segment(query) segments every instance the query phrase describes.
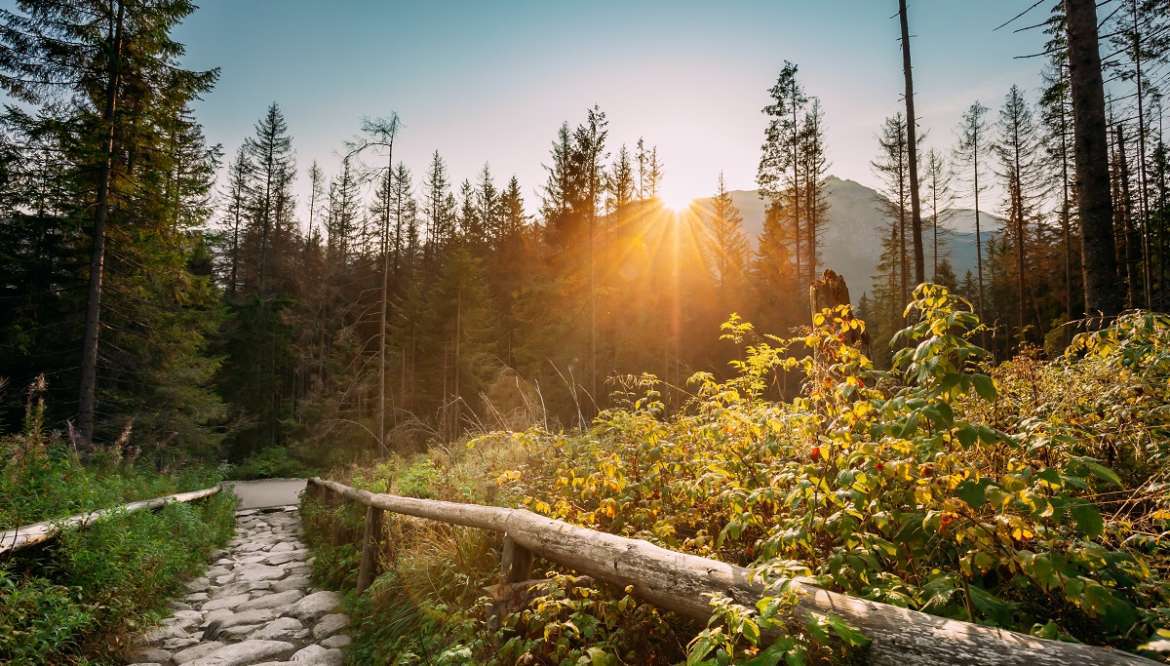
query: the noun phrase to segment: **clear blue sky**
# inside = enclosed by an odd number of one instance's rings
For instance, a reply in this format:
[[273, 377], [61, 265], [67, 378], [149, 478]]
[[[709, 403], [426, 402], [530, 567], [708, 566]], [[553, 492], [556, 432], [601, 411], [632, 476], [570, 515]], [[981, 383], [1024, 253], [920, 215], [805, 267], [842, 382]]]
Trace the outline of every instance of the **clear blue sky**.
[[[397, 151], [419, 180], [431, 151], [440, 150], [457, 180], [474, 176], [486, 161], [500, 180], [516, 173], [534, 210], [550, 143], [561, 121], [578, 122], [587, 106], [597, 102], [610, 118], [611, 144], [632, 143], [641, 135], [657, 145], [666, 165], [666, 187], [675, 194], [706, 195], [722, 169], [732, 189], [753, 189], [767, 91], [785, 59], [797, 62], [806, 92], [820, 97], [825, 106], [832, 173], [868, 184], [875, 182], [870, 167], [882, 118], [900, 109], [901, 73], [896, 0], [564, 1], [560, 0], [403, 2], [343, 0], [205, 0], [177, 34], [188, 46], [189, 67], [221, 67], [220, 84], [196, 108], [210, 138], [231, 155], [270, 101], [279, 102], [288, 117], [301, 174], [298, 190], [304, 205], [305, 169], [316, 159], [330, 176], [338, 167], [341, 142], [357, 133], [361, 118], [399, 112], [404, 124]], [[1040, 50], [1041, 34], [992, 29], [1032, 3], [1022, 0], [910, 0], [918, 111], [928, 144], [950, 147], [960, 112], [977, 97], [995, 110], [1012, 82], [1035, 95], [1041, 59], [1012, 59]], [[1040, 8], [1027, 18], [1040, 19]]]

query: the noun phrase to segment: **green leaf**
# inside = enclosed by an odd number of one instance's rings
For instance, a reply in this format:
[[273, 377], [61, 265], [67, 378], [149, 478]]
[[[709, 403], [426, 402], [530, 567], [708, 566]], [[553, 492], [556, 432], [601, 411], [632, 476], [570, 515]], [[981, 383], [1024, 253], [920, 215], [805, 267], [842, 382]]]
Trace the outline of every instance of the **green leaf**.
[[954, 489], [954, 494], [975, 509], [986, 503], [986, 490], [991, 481], [990, 479], [984, 478], [977, 481], [969, 479], [963, 481]]
[[984, 399], [990, 402], [995, 400], [997, 393], [993, 380], [987, 375], [983, 374], [976, 374], [972, 376], [973, 384], [978, 394]]
[[1103, 520], [1096, 506], [1086, 501], [1080, 501], [1071, 505], [1070, 512], [1077, 525], [1078, 530], [1087, 536], [1093, 537], [1098, 536], [1102, 533], [1104, 525]]
[[806, 666], [807, 662], [807, 651], [805, 647], [801, 645], [796, 645], [785, 654], [785, 662], [786, 666]]
[[1091, 458], [1082, 457], [1075, 459], [1091, 473], [1099, 479], [1112, 483], [1118, 487], [1123, 487], [1122, 480], [1115, 472], [1101, 464]]
[[590, 666], [613, 666], [618, 663], [613, 655], [606, 653], [603, 649], [596, 647], [591, 647], [587, 650]]
[[701, 663], [710, 652], [716, 648], [716, 642], [711, 636], [702, 636], [693, 644], [688, 653], [686, 662], [687, 666], [696, 666]]
[[1015, 604], [1004, 600], [976, 585], [968, 585], [971, 602], [979, 612], [997, 626], [1010, 626]]
[[750, 660], [742, 662], [742, 666], [774, 666], [779, 663], [786, 655], [793, 645], [792, 639], [788, 637], [783, 637], [774, 642], [767, 648]]
[[972, 425], [968, 424], [956, 430], [956, 434], [960, 442], [965, 448], [973, 446], [976, 442], [978, 438], [978, 431]]
[[839, 616], [834, 614], [830, 614], [826, 616], [826, 622], [833, 632], [849, 646], [855, 647], [867, 645], [870, 641], [868, 637]]

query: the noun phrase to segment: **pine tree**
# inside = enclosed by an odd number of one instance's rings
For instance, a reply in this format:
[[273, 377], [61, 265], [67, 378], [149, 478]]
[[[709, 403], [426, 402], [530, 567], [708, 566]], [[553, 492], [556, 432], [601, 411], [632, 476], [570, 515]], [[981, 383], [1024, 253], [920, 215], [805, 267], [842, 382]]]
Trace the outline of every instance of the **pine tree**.
[[960, 138], [954, 152], [954, 159], [962, 166], [961, 175], [974, 202], [976, 247], [976, 281], [973, 295], [977, 308], [977, 313], [982, 316], [985, 312], [983, 242], [981, 220], [980, 195], [986, 190], [986, 179], [981, 179], [989, 150], [989, 129], [985, 119], [988, 109], [976, 100], [965, 112], [959, 126]]
[[748, 244], [743, 229], [743, 218], [726, 188], [724, 177], [721, 171], [717, 183], [716, 196], [712, 199], [711, 213], [707, 222], [710, 233], [710, 250], [715, 266], [721, 309], [726, 310], [723, 314], [737, 311], [741, 306], [739, 296], [742, 292], [746, 275], [748, 259]]
[[800, 130], [800, 144], [801, 174], [803, 183], [804, 209], [806, 211], [805, 240], [809, 278], [810, 283], [816, 279], [818, 260], [819, 237], [821, 229], [828, 221], [828, 203], [825, 183], [828, 167], [824, 134], [824, 114], [818, 98], [812, 97], [810, 106], [803, 119]]
[[1081, 240], [1082, 266], [1086, 312], [1113, 315], [1121, 310], [1120, 293], [1116, 286], [1117, 274], [1112, 225], [1112, 202], [1109, 188], [1108, 147], [1096, 4], [1095, 0], [1065, 0], [1071, 103], [1073, 109], [1076, 174], [1076, 194], [1082, 231]]
[[240, 286], [240, 270], [242, 246], [246, 212], [253, 196], [251, 188], [254, 177], [253, 168], [243, 147], [237, 151], [235, 157], [228, 166], [228, 174], [227, 189], [224, 195], [226, 210], [227, 252], [229, 264], [227, 280], [227, 294], [230, 300], [234, 298]]
[[785, 200], [791, 205], [795, 244], [795, 269], [798, 281], [802, 274], [802, 236], [800, 168], [801, 160], [801, 138], [800, 115], [807, 99], [797, 80], [798, 66], [786, 60], [776, 82], [768, 92], [772, 101], [761, 110], [768, 119], [757, 172], [757, 182], [761, 196], [773, 207], [781, 206]]
[[258, 246], [254, 260], [256, 280], [252, 290], [263, 297], [273, 278], [271, 274], [275, 264], [272, 245], [279, 228], [282, 201], [290, 198], [285, 188], [292, 183], [289, 175], [294, 169], [291, 144], [286, 120], [276, 103], [272, 103], [255, 127], [255, 136], [246, 140], [244, 145], [249, 161], [256, 167], [256, 179], [251, 214], [252, 233], [257, 236]]
[[1046, 194], [1043, 189], [1043, 178], [1037, 159], [1040, 146], [1030, 107], [1017, 86], [1011, 86], [999, 115], [999, 142], [993, 147], [998, 163], [997, 173], [1002, 180], [1007, 199], [1005, 206], [1008, 224], [1006, 231], [1015, 250], [1016, 315], [1019, 334], [1023, 337], [1027, 323], [1025, 309], [1029, 305], [1026, 286], [1028, 272], [1027, 252], [1029, 229], [1034, 222], [1034, 209], [1038, 201]]
[[308, 227], [306, 235], [306, 247], [317, 245], [319, 241], [316, 226], [316, 217], [321, 202], [325, 194], [325, 176], [315, 160], [311, 165], [308, 172], [310, 183], [310, 197], [308, 205]]
[[620, 215], [634, 198], [634, 174], [627, 147], [623, 144], [619, 150], [617, 158], [614, 163], [606, 180], [607, 184], [607, 193], [606, 208], [607, 212]]
[[146, 172], [130, 169], [126, 156], [147, 145], [165, 145], [160, 132], [166, 120], [174, 121], [190, 101], [213, 86], [218, 71], [197, 72], [180, 67], [178, 60], [184, 48], [172, 39], [171, 32], [195, 7], [182, 0], [160, 4], [131, 4], [121, 0], [21, 0], [13, 10], [0, 11], [0, 36], [5, 54], [0, 60], [0, 85], [17, 100], [54, 112], [73, 114], [66, 122], [81, 129], [82, 135], [72, 144], [82, 151], [75, 156], [79, 175], [95, 195], [91, 205], [92, 225], [85, 327], [82, 334], [78, 418], [79, 435], [88, 443], [94, 436], [103, 288], [106, 272], [105, 242], [116, 204], [126, 200]]
[[497, 241], [501, 234], [501, 226], [499, 222], [499, 194], [490, 171], [489, 165], [485, 163], [480, 175], [479, 183], [476, 192], [476, 203], [478, 207], [477, 217], [482, 228], [482, 242], [489, 245], [494, 245]]
[[[581, 211], [586, 219], [589, 311], [589, 388], [592, 395], [597, 396], [597, 269], [596, 265], [597, 245], [597, 213], [604, 188], [604, 161], [608, 156], [605, 147], [608, 134], [608, 121], [604, 112], [595, 105], [587, 110], [585, 122], [578, 126], [574, 133], [573, 155], [584, 198], [581, 202]], [[657, 163], [656, 152], [652, 156], [652, 170]]]
[[649, 154], [647, 178], [647, 193], [649, 198], [656, 198], [664, 176], [665, 165], [658, 157], [657, 150], [657, 146], [653, 146]]
[[[1050, 44], [1050, 48], [1058, 48], [1059, 52], [1044, 76], [1045, 87], [1040, 100], [1041, 122], [1044, 132], [1042, 140], [1049, 170], [1056, 182], [1055, 187], [1059, 193], [1059, 216], [1062, 234], [1064, 319], [1069, 322], [1073, 317], [1074, 263], [1072, 197], [1072, 173], [1074, 168], [1071, 141], [1071, 123], [1072, 111], [1069, 102], [1069, 88], [1064, 50]], [[1057, 44], [1063, 44], [1062, 33], [1057, 32]]]
[[[903, 305], [909, 301], [910, 291], [910, 263], [907, 241], [910, 201], [907, 123], [900, 112], [886, 119], [879, 141], [881, 151], [878, 159], [871, 163], [876, 172], [883, 181], [883, 193], [886, 198], [891, 224], [888, 240], [879, 269], [883, 271], [895, 297], [888, 304], [895, 320]], [[875, 288], [875, 299], [879, 296]]]
[[[928, 199], [931, 207], [932, 276], [931, 281], [939, 283], [940, 266], [945, 262], [949, 268], [949, 263], [940, 242], [940, 229], [945, 235], [945, 228], [940, 228], [941, 217], [950, 209], [953, 202], [951, 188], [951, 171], [943, 156], [932, 148], [928, 153], [926, 175]], [[953, 272], [949, 275], [954, 280]]]
[[446, 165], [437, 151], [434, 151], [425, 181], [426, 191], [424, 197], [424, 203], [426, 211], [426, 230], [424, 244], [425, 259], [428, 265], [438, 249], [445, 245], [453, 236], [455, 231], [455, 208], [451, 199], [450, 182], [447, 175]]

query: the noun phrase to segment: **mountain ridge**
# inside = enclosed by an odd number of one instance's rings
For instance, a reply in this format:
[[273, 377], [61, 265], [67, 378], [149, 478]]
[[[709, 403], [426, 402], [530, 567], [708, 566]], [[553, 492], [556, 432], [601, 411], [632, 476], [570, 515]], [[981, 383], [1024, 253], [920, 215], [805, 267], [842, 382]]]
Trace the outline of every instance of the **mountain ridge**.
[[[829, 204], [827, 221], [822, 229], [819, 250], [818, 271], [829, 267], [842, 275], [849, 286], [852, 299], [856, 302], [862, 294], [870, 291], [881, 253], [881, 236], [890, 219], [883, 209], [886, 200], [879, 192], [854, 180], [830, 176], [826, 180], [826, 197]], [[940, 222], [940, 254], [950, 257], [955, 274], [960, 281], [967, 271], [976, 272], [975, 215], [972, 209], [956, 208], [946, 211], [944, 221]], [[753, 250], [762, 231], [764, 219], [764, 201], [758, 196], [758, 190], [730, 190], [729, 194], [742, 215], [744, 231]], [[980, 211], [980, 236], [984, 244], [997, 235], [1005, 220], [995, 215]], [[929, 218], [924, 220], [925, 258], [929, 277], [933, 263], [933, 251]], [[710, 203], [710, 197], [697, 201]]]

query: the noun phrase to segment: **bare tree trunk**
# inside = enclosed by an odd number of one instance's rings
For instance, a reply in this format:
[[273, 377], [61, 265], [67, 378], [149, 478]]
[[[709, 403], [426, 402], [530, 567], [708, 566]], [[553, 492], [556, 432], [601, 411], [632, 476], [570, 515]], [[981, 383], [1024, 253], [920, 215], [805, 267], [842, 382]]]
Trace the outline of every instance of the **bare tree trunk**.
[[[390, 266], [389, 239], [389, 201], [387, 200], [386, 208], [384, 217], [382, 239], [382, 274], [379, 343], [379, 407], [378, 411], [379, 443], [382, 454], [388, 453], [385, 439], [386, 433], [385, 426], [386, 404], [386, 374], [387, 370], [386, 351], [386, 341], [388, 313], [388, 297]], [[387, 167], [386, 193], [388, 200], [393, 172], [393, 135], [389, 140]], [[395, 263], [397, 263], [397, 238], [396, 240]]]
[[1118, 154], [1118, 173], [1120, 192], [1120, 213], [1122, 226], [1126, 283], [1126, 307], [1138, 307], [1139, 263], [1141, 259], [1138, 250], [1139, 241], [1133, 218], [1133, 199], [1130, 187], [1130, 179], [1128, 159], [1123, 128], [1123, 124], [1117, 123], [1115, 130]]
[[[906, 190], [906, 171], [903, 164], [899, 164], [899, 193], [898, 248], [899, 254], [901, 302], [899, 308], [909, 302], [910, 291], [909, 286], [909, 262], [906, 244], [906, 212], [905, 208]], [[898, 159], [902, 160], [906, 154], [904, 145]], [[906, 137], [900, 137], [900, 141]]]
[[[982, 251], [981, 224], [981, 214], [979, 198], [978, 137], [976, 134], [973, 147], [974, 163], [974, 199], [976, 242], [977, 274], [977, 309], [980, 316], [984, 316], [984, 285]], [[986, 346], [986, 333], [984, 332], [981, 336]]]
[[1152, 278], [1150, 260], [1149, 205], [1146, 175], [1146, 132], [1144, 108], [1144, 86], [1142, 65], [1141, 38], [1137, 0], [1131, 0], [1131, 8], [1133, 15], [1134, 45], [1134, 60], [1136, 80], [1138, 136], [1138, 154], [1139, 210], [1142, 222], [1142, 247], [1144, 296], [1145, 308], [1152, 309]]
[[1074, 124], [1074, 141], [1076, 165], [1076, 191], [1082, 229], [1081, 247], [1084, 282], [1084, 303], [1086, 312], [1113, 315], [1120, 311], [1120, 293], [1118, 289], [1114, 242], [1112, 228], [1112, 201], [1110, 196], [1104, 96], [1098, 38], [1096, 0], [1064, 0]]
[[[797, 108], [798, 92], [795, 77], [792, 78], [792, 133], [793, 185], [794, 223], [796, 270], [797, 285], [801, 280], [801, 239], [800, 206], [799, 167], [800, 162], [798, 112]], [[810, 283], [816, 277], [811, 272], [809, 279]]]
[[109, 31], [110, 56], [106, 91], [103, 112], [103, 157], [100, 170], [94, 221], [85, 327], [82, 348], [78, 427], [81, 437], [86, 444], [93, 444], [96, 401], [96, 385], [100, 330], [101, 299], [104, 273], [105, 231], [110, 205], [110, 190], [116, 141], [115, 118], [121, 75], [120, 69], [125, 11], [125, 5], [119, 1], [116, 17], [112, 16]]
[[1021, 166], [1019, 127], [1014, 124], [1013, 129], [1014, 177], [1015, 185], [1012, 194], [1013, 202], [1012, 206], [1016, 237], [1017, 283], [1017, 315], [1020, 339], [1024, 340], [1025, 318], [1024, 312], [1026, 299], [1025, 282], [1026, 263], [1025, 258], [1025, 227], [1023, 197], [1023, 174]]
[[1061, 169], [1062, 198], [1061, 223], [1064, 246], [1064, 280], [1065, 292], [1064, 297], [1065, 321], [1072, 320], [1072, 252], [1071, 243], [1070, 196], [1070, 183], [1068, 163], [1068, 133], [1067, 118], [1065, 108], [1065, 88], [1061, 86], [1061, 97], [1058, 103], [1060, 111]]
[[925, 282], [925, 270], [921, 213], [919, 190], [917, 157], [916, 120], [914, 104], [913, 81], [906, 0], [899, 0], [899, 8], [905, 89], [905, 100], [907, 115], [907, 129], [911, 206], [911, 223], [913, 238], [914, 266], [915, 284]]

